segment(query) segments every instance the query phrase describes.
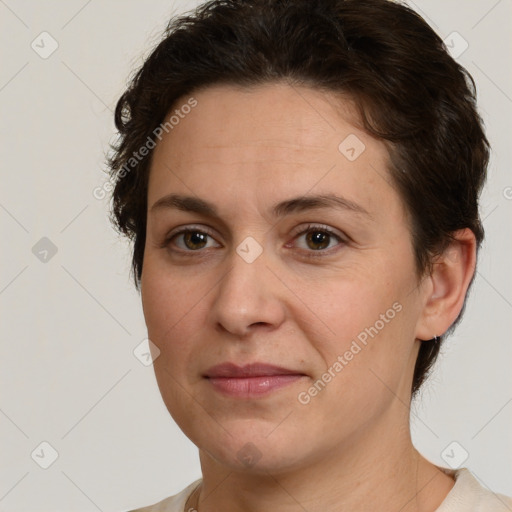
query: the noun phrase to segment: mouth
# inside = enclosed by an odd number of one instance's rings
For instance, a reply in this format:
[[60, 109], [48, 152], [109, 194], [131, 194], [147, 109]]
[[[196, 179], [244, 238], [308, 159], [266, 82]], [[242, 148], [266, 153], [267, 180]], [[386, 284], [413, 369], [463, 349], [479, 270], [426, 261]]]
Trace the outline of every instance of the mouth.
[[297, 370], [290, 369], [264, 363], [252, 363], [244, 366], [240, 366], [228, 362], [213, 367], [208, 370], [204, 376], [216, 391], [228, 396], [242, 398], [247, 398], [260, 397], [269, 394], [298, 381], [308, 376]]

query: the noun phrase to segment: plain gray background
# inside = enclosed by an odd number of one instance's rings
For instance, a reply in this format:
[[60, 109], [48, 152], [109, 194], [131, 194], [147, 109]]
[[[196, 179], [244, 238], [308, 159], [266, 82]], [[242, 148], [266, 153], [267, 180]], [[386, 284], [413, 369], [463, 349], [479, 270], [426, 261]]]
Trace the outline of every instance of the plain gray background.
[[[112, 111], [130, 73], [136, 69], [153, 46], [170, 16], [196, 6], [195, 2], [97, 0], [45, 1], [0, 0], [0, 33], [2, 56], [0, 75], [1, 168], [0, 215], [2, 242], [0, 270], [1, 346], [0, 428], [2, 451], [0, 502], [1, 511], [120, 511], [154, 502], [177, 492], [201, 475], [196, 449], [174, 424], [161, 400], [151, 366], [144, 366], [133, 352], [147, 336], [139, 297], [130, 281], [130, 246], [118, 237], [107, 222], [108, 199], [96, 199], [93, 190], [106, 187], [104, 155], [115, 132]], [[512, 496], [512, 350], [511, 223], [512, 203], [511, 144], [512, 82], [510, 41], [512, 0], [433, 1], [410, 2], [450, 44], [477, 83], [481, 110], [493, 149], [489, 178], [481, 203], [487, 237], [480, 257], [478, 273], [462, 324], [446, 344], [436, 370], [412, 410], [413, 440], [420, 451], [432, 461], [446, 467], [446, 454], [463, 460], [485, 487]]]

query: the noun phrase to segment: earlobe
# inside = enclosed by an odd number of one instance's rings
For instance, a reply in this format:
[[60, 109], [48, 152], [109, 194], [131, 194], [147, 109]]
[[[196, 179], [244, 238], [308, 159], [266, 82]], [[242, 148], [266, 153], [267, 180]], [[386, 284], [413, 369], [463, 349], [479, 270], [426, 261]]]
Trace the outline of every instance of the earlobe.
[[430, 281], [423, 311], [417, 326], [416, 338], [422, 340], [430, 340], [445, 333], [457, 319], [463, 307], [467, 292], [475, 271], [476, 259], [476, 243], [475, 234], [467, 228], [453, 233], [453, 239], [443, 253], [436, 257], [432, 266], [432, 273], [426, 278]]

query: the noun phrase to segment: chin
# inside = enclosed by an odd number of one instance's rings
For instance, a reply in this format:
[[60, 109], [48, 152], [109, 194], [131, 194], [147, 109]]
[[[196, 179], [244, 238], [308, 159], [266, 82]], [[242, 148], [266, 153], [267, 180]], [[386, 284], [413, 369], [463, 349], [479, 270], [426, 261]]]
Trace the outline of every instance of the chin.
[[[284, 473], [296, 469], [310, 457], [307, 448], [307, 440], [297, 432], [291, 432], [283, 427], [277, 435], [274, 424], [270, 429], [268, 422], [252, 420], [250, 424], [246, 421], [237, 422], [231, 421], [222, 432], [212, 426], [199, 429], [193, 428], [191, 432], [184, 431], [190, 439], [201, 450], [201, 460], [210, 458], [230, 471], [241, 473], [260, 474], [264, 475]], [[205, 436], [206, 431], [211, 435]]]
[[266, 475], [284, 473], [297, 468], [300, 464], [300, 455], [293, 446], [285, 446], [281, 444], [277, 446], [269, 442], [264, 443], [260, 440], [253, 441], [247, 438], [243, 439], [238, 439], [228, 445], [209, 445], [203, 451], [207, 457], [211, 457], [216, 463], [220, 464], [230, 471], [241, 473]]

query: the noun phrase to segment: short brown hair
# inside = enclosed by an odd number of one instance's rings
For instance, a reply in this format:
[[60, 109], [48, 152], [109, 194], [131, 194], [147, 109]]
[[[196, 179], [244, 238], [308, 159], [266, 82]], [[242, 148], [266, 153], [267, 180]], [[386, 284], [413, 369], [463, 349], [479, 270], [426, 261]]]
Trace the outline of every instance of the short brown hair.
[[[152, 151], [147, 158], [134, 159], [133, 155], [144, 146], [178, 99], [211, 85], [224, 84], [247, 86], [284, 81], [293, 85], [313, 86], [317, 89], [348, 94], [356, 101], [365, 130], [387, 143], [389, 149], [391, 178], [411, 217], [411, 233], [419, 276], [429, 271], [434, 256], [443, 250], [455, 231], [465, 228], [473, 230], [479, 247], [483, 237], [483, 228], [479, 217], [478, 199], [485, 180], [489, 148], [476, 107], [475, 85], [470, 75], [448, 53], [442, 41], [420, 16], [404, 5], [388, 0], [213, 0], [202, 5], [193, 13], [171, 20], [161, 41], [135, 75], [116, 105], [115, 122], [120, 135], [108, 162], [114, 185], [111, 219], [119, 231], [133, 240], [132, 269], [136, 287], [140, 285], [146, 234], [147, 186]], [[416, 364], [411, 392], [416, 393], [437, 357], [441, 340], [422, 342]]]

